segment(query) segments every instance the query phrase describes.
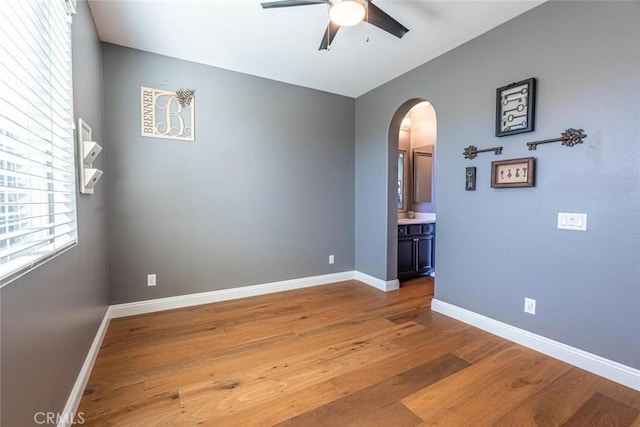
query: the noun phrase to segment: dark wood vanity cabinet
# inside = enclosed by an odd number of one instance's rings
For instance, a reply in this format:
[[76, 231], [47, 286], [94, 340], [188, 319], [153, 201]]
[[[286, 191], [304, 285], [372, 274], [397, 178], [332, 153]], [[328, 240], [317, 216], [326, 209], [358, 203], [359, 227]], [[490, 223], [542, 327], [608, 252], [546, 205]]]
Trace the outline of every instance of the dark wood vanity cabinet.
[[430, 223], [426, 224], [407, 224], [398, 226], [398, 279], [404, 279], [433, 273], [435, 269], [435, 223]]

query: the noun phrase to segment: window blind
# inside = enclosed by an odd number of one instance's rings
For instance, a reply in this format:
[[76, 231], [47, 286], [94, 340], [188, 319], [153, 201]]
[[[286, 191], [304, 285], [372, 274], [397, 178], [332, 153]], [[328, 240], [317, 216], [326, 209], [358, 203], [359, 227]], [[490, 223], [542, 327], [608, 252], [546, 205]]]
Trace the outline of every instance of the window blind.
[[70, 0], [1, 0], [0, 5], [0, 120], [0, 287], [77, 242], [75, 157], [74, 152], [71, 37], [71, 15], [74, 6]]

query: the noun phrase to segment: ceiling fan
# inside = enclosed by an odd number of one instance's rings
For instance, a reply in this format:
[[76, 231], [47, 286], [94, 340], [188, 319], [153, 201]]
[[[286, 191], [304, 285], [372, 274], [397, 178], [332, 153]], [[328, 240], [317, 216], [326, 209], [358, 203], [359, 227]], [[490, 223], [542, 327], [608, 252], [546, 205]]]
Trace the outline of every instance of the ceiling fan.
[[260, 3], [263, 9], [290, 7], [324, 4], [328, 5], [330, 20], [319, 48], [319, 50], [328, 50], [340, 27], [345, 26], [351, 26], [363, 21], [367, 22], [401, 39], [409, 30], [393, 18], [372, 3], [372, 0], [281, 0]]

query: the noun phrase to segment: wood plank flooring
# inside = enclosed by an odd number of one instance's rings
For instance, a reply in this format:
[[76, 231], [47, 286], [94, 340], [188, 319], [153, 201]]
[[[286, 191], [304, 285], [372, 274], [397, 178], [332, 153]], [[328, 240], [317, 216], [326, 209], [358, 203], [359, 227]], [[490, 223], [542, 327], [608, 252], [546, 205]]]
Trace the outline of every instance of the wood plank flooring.
[[399, 291], [383, 293], [356, 281], [352, 281], [244, 299], [112, 320], [79, 408], [88, 426], [391, 426], [627, 426], [640, 427], [640, 393], [436, 313], [430, 311], [434, 283], [430, 277], [405, 281]]

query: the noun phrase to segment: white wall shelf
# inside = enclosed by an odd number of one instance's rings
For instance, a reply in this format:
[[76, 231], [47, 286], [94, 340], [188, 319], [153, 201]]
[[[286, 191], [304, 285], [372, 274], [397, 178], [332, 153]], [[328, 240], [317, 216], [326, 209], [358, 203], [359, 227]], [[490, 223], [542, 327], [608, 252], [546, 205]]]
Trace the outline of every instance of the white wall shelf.
[[104, 171], [92, 167], [93, 163], [103, 149], [98, 143], [92, 140], [92, 130], [90, 126], [81, 119], [78, 119], [78, 129], [77, 150], [78, 162], [79, 184], [79, 191], [84, 194], [93, 194], [95, 186], [102, 176]]

